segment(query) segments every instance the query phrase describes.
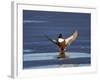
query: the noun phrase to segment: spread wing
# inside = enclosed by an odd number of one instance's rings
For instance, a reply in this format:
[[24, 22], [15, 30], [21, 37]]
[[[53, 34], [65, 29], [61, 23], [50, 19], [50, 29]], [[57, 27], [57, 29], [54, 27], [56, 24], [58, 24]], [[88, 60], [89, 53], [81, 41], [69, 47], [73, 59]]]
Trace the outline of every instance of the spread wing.
[[52, 39], [46, 35], [44, 36], [50, 41], [55, 44], [57, 44], [57, 41]]
[[71, 36], [65, 39], [66, 45], [69, 45], [77, 39], [78, 35], [78, 31], [75, 31]]

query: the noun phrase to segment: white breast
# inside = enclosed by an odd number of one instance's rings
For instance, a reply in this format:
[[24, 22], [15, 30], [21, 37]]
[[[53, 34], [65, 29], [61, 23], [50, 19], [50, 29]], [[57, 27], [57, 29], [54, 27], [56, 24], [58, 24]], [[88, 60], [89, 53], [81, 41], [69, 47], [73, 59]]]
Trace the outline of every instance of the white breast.
[[59, 42], [63, 42], [65, 40], [63, 38], [59, 38], [58, 41]]

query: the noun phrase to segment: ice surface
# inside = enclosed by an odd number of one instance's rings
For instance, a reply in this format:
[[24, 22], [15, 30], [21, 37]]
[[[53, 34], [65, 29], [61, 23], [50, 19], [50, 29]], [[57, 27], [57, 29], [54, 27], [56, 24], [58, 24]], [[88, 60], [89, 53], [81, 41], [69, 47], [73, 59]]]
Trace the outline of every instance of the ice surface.
[[[29, 54], [24, 54], [24, 57], [23, 55], [24, 58], [23, 59], [25, 60], [23, 61], [28, 61], [41, 60], [56, 60], [57, 59], [57, 55], [60, 53], [56, 52], [54, 53], [41, 53], [33, 54], [35, 53], [31, 54], [33, 53]], [[89, 58], [90, 56], [90, 54], [86, 53], [72, 52], [67, 52], [64, 54], [69, 55], [70, 60], [71, 59], [78, 58]]]

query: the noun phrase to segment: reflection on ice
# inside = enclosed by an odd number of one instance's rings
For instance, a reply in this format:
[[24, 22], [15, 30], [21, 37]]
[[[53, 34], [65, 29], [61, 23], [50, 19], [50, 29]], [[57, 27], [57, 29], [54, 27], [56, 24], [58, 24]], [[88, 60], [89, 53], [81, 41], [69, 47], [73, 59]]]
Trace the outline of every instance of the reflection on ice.
[[30, 54], [31, 53], [27, 54], [24, 54], [23, 57], [23, 68], [26, 69], [37, 69], [41, 68], [39, 69], [44, 68], [60, 68], [64, 67], [62, 68], [67, 67], [75, 67], [86, 66], [90, 66], [91, 63], [90, 58], [91, 54], [86, 53], [74, 52], [66, 52], [65, 54], [70, 56], [67, 58], [62, 59], [58, 59], [57, 57], [59, 53], [57, 52], [53, 52], [55, 53], [34, 53], [36, 54], [32, 53]]
[[[23, 57], [24, 61], [28, 61], [41, 60], [54, 60], [58, 58], [56, 58], [59, 53], [57, 52], [53, 53], [43, 53], [39, 54], [41, 53], [33, 54], [35, 53], [31, 54], [24, 54], [24, 59]], [[66, 55], [70, 55], [69, 56], [70, 59], [77, 58], [83, 58], [90, 57], [90, 54], [85, 53], [81, 53], [75, 52], [77, 53], [73, 52], [68, 53], [70, 52], [66, 52]]]

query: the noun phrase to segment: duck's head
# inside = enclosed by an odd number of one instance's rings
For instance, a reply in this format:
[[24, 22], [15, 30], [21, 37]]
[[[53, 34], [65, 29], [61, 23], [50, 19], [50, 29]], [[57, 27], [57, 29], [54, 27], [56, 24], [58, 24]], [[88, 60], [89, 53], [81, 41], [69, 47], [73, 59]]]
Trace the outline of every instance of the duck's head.
[[63, 42], [64, 40], [62, 34], [59, 34], [58, 38], [58, 42]]
[[59, 38], [63, 38], [62, 34], [60, 33], [58, 37]]

